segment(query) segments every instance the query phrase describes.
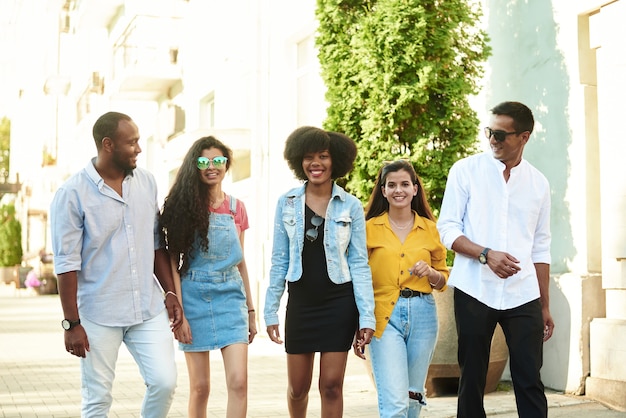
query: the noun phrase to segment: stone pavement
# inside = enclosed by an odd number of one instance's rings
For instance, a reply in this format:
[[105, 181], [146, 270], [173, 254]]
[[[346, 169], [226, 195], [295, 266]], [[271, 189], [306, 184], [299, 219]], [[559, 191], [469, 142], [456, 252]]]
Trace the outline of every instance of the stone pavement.
[[[79, 360], [65, 352], [61, 327], [62, 313], [58, 295], [36, 295], [24, 289], [17, 290], [0, 282], [0, 418], [67, 418], [80, 416], [80, 391]], [[283, 347], [272, 344], [262, 330], [250, 348], [248, 416], [252, 418], [273, 418], [288, 417], [286, 402], [286, 365]], [[344, 387], [344, 417], [374, 418], [378, 416], [375, 390], [363, 362], [350, 353]], [[143, 385], [136, 366], [127, 350], [121, 348], [113, 392], [114, 401], [109, 417], [118, 418], [138, 417], [143, 394]], [[580, 417], [603, 418], [626, 417], [626, 413], [611, 410], [590, 400], [553, 391], [547, 391], [551, 417]], [[225, 417], [226, 393], [220, 352], [213, 352], [211, 361], [212, 385], [208, 411], [208, 417]], [[505, 389], [485, 396], [487, 415], [502, 418], [516, 417], [513, 391]], [[177, 351], [178, 387], [169, 417], [185, 417], [189, 390], [187, 372], [183, 354]], [[455, 417], [456, 396], [429, 398], [429, 404], [422, 412], [422, 417]], [[314, 376], [309, 404], [309, 417], [320, 417], [319, 397]], [[509, 387], [506, 383], [500, 386]]]

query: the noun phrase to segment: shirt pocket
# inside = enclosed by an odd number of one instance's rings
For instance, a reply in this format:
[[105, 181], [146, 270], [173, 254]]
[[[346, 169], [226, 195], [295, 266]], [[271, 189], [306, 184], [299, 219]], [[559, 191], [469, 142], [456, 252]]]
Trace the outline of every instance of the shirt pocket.
[[334, 230], [330, 231], [333, 235], [337, 237], [337, 242], [340, 249], [342, 253], [346, 251], [350, 242], [351, 237], [352, 225], [352, 218], [349, 216], [340, 216], [335, 219], [334, 218], [333, 227]]
[[209, 242], [208, 251], [203, 256], [209, 260], [216, 261], [222, 261], [228, 259], [231, 253], [230, 230], [229, 226], [209, 224], [209, 233], [208, 238]]
[[295, 238], [296, 226], [296, 219], [294, 214], [290, 213], [284, 213], [282, 219], [282, 223], [285, 230], [289, 238], [291, 239]]
[[92, 244], [98, 247], [105, 241], [109, 241], [112, 235], [124, 231], [124, 209], [123, 204], [109, 199], [109, 201], [101, 202], [97, 205], [85, 206], [83, 216], [85, 235], [88, 236]]

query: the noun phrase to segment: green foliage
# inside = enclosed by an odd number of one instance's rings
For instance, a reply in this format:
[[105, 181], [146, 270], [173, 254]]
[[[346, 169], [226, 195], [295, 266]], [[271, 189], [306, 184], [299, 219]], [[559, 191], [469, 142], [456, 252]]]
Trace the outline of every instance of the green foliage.
[[5, 267], [9, 267], [21, 264], [23, 254], [22, 243], [22, 230], [20, 221], [16, 218], [16, 210], [14, 204], [5, 204], [0, 207], [0, 266]]
[[327, 87], [328, 114], [323, 128], [346, 133], [357, 142], [359, 151], [353, 172], [347, 177], [346, 187], [364, 202], [368, 199], [377, 174], [384, 161], [409, 157], [423, 181], [434, 212], [438, 215], [449, 169], [455, 161], [476, 152], [478, 120], [467, 99], [479, 91], [479, 81], [483, 71], [481, 64], [490, 54], [487, 35], [477, 27], [481, 12], [479, 6], [470, 0], [351, 0], [318, 0], [316, 15], [320, 23], [319, 34], [316, 40], [323, 78]]
[[0, 120], [0, 175], [2, 179], [8, 177], [9, 171], [10, 165], [9, 167], [10, 143], [10, 133], [11, 125], [10, 121], [7, 117], [3, 117]]
[[56, 164], [56, 159], [53, 154], [49, 151], [47, 146], [44, 146], [43, 151], [42, 167], [43, 166], [51, 166]]

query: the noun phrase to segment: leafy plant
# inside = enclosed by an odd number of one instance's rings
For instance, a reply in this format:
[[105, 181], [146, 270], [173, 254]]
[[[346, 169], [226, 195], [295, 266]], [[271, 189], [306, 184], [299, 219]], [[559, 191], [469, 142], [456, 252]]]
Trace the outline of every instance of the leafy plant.
[[318, 0], [316, 14], [320, 24], [316, 41], [323, 78], [327, 87], [328, 114], [324, 124], [325, 129], [343, 132], [357, 141], [358, 153], [354, 171], [346, 178], [344, 186], [363, 201], [368, 199], [378, 171], [386, 160], [409, 158], [423, 181], [434, 212], [438, 215], [449, 169], [455, 161], [476, 152], [478, 120], [468, 101], [469, 97], [479, 92], [479, 81], [483, 71], [481, 62], [486, 60], [490, 52], [486, 33], [477, 27], [481, 13], [479, 4], [470, 0], [364, 0]]
[[2, 117], [0, 120], [0, 181], [6, 178], [9, 174], [10, 139], [11, 124], [9, 119], [6, 117]]
[[0, 207], [0, 266], [5, 267], [9, 267], [21, 264], [23, 254], [22, 243], [22, 229], [20, 221], [17, 218], [14, 204], [5, 204]]

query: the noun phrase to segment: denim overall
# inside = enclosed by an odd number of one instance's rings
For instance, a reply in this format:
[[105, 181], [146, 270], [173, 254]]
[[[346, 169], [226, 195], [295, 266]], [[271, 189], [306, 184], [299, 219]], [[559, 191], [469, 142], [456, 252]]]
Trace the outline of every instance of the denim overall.
[[244, 257], [233, 216], [236, 212], [236, 199], [230, 196], [230, 214], [210, 213], [208, 237], [209, 242], [208, 251], [202, 251], [197, 237], [190, 254], [189, 269], [181, 278], [181, 283], [184, 313], [190, 325], [192, 336], [192, 344], [179, 344], [181, 351], [198, 352], [220, 349], [235, 343], [248, 343], [248, 318], [245, 288], [237, 266]]

